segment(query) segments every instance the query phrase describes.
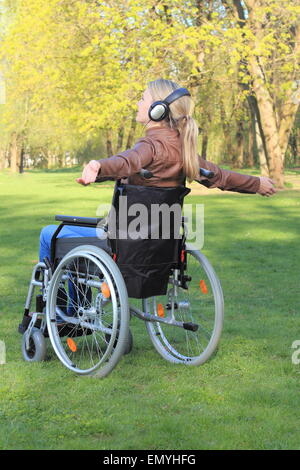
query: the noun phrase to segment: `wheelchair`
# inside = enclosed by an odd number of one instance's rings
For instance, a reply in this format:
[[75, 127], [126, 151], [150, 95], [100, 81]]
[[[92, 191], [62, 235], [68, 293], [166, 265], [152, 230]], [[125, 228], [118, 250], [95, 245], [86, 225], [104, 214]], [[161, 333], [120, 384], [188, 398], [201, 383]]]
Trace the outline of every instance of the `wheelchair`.
[[[212, 266], [204, 254], [186, 244], [186, 219], [182, 217], [181, 222], [182, 226], [181, 235], [174, 246], [172, 262], [162, 264], [144, 284], [139, 293], [132, 275], [130, 264], [120, 264], [115, 244], [95, 237], [60, 238], [56, 237], [64, 225], [71, 225], [107, 228], [107, 219], [79, 217], [59, 215], [54, 218], [60, 223], [51, 241], [51, 259], [46, 258], [34, 266], [25, 305], [23, 320], [18, 329], [22, 336], [22, 355], [27, 362], [45, 361], [47, 352], [46, 342], [48, 337], [58, 358], [65, 367], [76, 374], [84, 376], [105, 377], [111, 372], [125, 354], [132, 350], [132, 337], [129, 326], [132, 316], [145, 322], [146, 330], [155, 349], [164, 359], [172, 363], [197, 366], [206, 362], [217, 349], [223, 327], [224, 305], [221, 284]], [[135, 282], [147, 277], [147, 265], [142, 264], [143, 270], [138, 275]], [[121, 185], [117, 182], [113, 199], [116, 200], [116, 191]], [[30, 314], [34, 297], [35, 301], [34, 312]], [[130, 297], [137, 299], [134, 303], [129, 303]]]

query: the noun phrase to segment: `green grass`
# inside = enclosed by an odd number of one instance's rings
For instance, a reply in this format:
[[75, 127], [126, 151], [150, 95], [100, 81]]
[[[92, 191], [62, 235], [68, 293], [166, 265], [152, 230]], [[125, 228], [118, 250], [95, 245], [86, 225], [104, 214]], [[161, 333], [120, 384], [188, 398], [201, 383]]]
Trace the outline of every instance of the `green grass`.
[[201, 367], [185, 367], [165, 362], [153, 349], [142, 322], [136, 318], [131, 321], [134, 343], [133, 351], [122, 359], [110, 375], [102, 380], [76, 376], [62, 366], [53, 353], [49, 361], [33, 364], [23, 362], [20, 349], [21, 337], [16, 330], [21, 319], [32, 268], [38, 256], [39, 232], [43, 226], [54, 223], [54, 214], [94, 216], [99, 203], [111, 201], [112, 184], [84, 187], [74, 183], [79, 172], [36, 172], [20, 175], [0, 174], [1, 255], [0, 278], [0, 340], [5, 340], [7, 351], [6, 364], [0, 366], [0, 449], [7, 449], [292, 449], [300, 449], [299, 410], [300, 365], [291, 364], [292, 342], [300, 337], [299, 307], [300, 303], [299, 190], [284, 190], [271, 198], [223, 193], [203, 196], [188, 196], [187, 202], [205, 203], [205, 241], [203, 249], [214, 267], [222, 283], [225, 301], [225, 323], [219, 349], [212, 359]]

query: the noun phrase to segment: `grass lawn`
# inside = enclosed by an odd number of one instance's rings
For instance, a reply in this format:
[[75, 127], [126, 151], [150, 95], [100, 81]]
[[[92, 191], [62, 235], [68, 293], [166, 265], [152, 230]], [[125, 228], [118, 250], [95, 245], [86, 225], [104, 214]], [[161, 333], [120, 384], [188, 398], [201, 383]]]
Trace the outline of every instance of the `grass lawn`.
[[205, 240], [203, 252], [210, 260], [222, 283], [225, 302], [225, 323], [218, 353], [201, 367], [184, 367], [166, 362], [155, 352], [142, 322], [134, 318], [131, 323], [134, 340], [134, 350], [122, 359], [110, 375], [103, 380], [76, 376], [61, 365], [54, 353], [47, 362], [31, 364], [23, 361], [21, 353], [21, 337], [16, 331], [22, 315], [32, 269], [38, 257], [39, 233], [43, 226], [54, 223], [54, 214], [95, 216], [98, 203], [111, 201], [112, 183], [83, 187], [74, 182], [80, 171], [27, 172], [22, 175], [11, 175], [7, 172], [0, 173], [0, 260], [0, 339], [7, 345], [6, 364], [0, 365], [0, 449], [192, 449], [300, 449], [299, 408], [300, 365], [292, 364], [292, 342], [300, 339], [300, 268], [299, 236], [300, 232], [300, 190], [288, 188], [271, 198], [264, 198], [258, 195], [232, 194], [214, 190], [201, 194], [201, 186], [195, 184], [195, 195], [189, 195], [185, 202], [205, 203]]

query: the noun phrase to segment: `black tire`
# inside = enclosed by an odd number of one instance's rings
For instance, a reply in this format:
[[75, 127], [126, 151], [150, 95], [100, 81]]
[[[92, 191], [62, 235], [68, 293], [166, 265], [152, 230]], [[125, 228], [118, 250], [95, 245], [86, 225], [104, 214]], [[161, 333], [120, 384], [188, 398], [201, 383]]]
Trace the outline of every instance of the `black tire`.
[[133, 338], [132, 333], [130, 329], [128, 329], [128, 336], [126, 342], [125, 350], [124, 351], [124, 355], [125, 355], [129, 354], [132, 350], [133, 346]]
[[45, 338], [42, 332], [36, 328], [32, 328], [29, 340], [29, 348], [26, 347], [26, 341], [27, 333], [25, 332], [23, 336], [22, 343], [22, 354], [25, 361], [30, 362], [39, 362], [45, 360], [46, 354], [46, 343]]
[[[46, 311], [48, 332], [54, 350], [63, 365], [77, 374], [98, 377], [104, 377], [110, 373], [120, 360], [126, 348], [129, 325], [129, 317], [128, 296], [124, 280], [116, 264], [109, 255], [102, 249], [88, 245], [82, 245], [70, 251], [61, 261], [57, 267], [50, 282], [48, 294]], [[73, 306], [72, 316], [66, 317], [71, 330], [67, 335], [61, 334], [59, 322], [59, 316], [64, 317], [65, 299], [60, 299], [61, 286], [64, 282], [67, 295], [67, 303]], [[106, 302], [101, 293], [101, 284], [105, 284], [109, 289], [109, 296]], [[76, 300], [72, 292], [72, 288], [76, 295]]]
[[[173, 314], [176, 320], [197, 326], [194, 330], [179, 328], [167, 323], [153, 322], [146, 322], [146, 327], [155, 348], [163, 358], [171, 362], [199, 366], [208, 360], [217, 348], [222, 331], [224, 314], [224, 303], [221, 285], [216, 273], [207, 259], [200, 251], [191, 249], [187, 246], [186, 252], [187, 258], [186, 285], [174, 288], [174, 284], [170, 283], [168, 293], [164, 296], [154, 297], [143, 300], [143, 311], [158, 315], [158, 305], [169, 315], [170, 304], [175, 306]], [[204, 293], [199, 289], [203, 282]]]

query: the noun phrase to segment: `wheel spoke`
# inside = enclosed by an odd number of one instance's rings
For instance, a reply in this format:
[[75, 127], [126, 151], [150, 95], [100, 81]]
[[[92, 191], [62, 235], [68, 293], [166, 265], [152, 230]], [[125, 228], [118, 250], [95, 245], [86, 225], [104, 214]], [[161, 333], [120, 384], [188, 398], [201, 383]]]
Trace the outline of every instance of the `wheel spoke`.
[[[93, 247], [89, 247], [89, 252], [85, 253], [79, 248], [76, 256], [76, 249], [64, 258], [53, 275], [49, 292], [50, 303], [47, 316], [47, 322], [50, 339], [57, 355], [64, 365], [75, 372], [85, 375], [93, 374], [104, 375], [115, 365], [122, 354], [122, 348], [116, 346], [119, 333], [119, 325], [122, 325], [122, 338], [128, 325], [128, 302], [126, 288], [122, 277], [117, 267], [111, 258], [104, 251]], [[104, 281], [107, 285], [106, 298], [101, 291], [101, 286]], [[56, 313], [58, 306], [62, 314]], [[70, 317], [69, 323], [64, 322]], [[60, 320], [63, 316], [64, 323]], [[112, 334], [107, 334], [108, 329]]]
[[174, 311], [174, 319], [180, 322], [193, 324], [198, 326], [196, 331], [175, 327], [168, 323], [148, 322], [146, 325], [152, 341], [157, 350], [164, 358], [173, 362], [182, 362], [196, 365], [204, 362], [214, 351], [218, 343], [223, 321], [223, 297], [220, 284], [213, 269], [203, 254], [195, 251], [187, 251], [187, 266], [183, 278], [179, 271], [174, 271], [170, 280], [170, 287], [168, 293], [164, 296], [154, 297], [149, 303], [149, 299], [144, 301], [144, 308], [147, 313], [157, 313], [157, 306], [161, 305], [171, 320], [171, 312]]

